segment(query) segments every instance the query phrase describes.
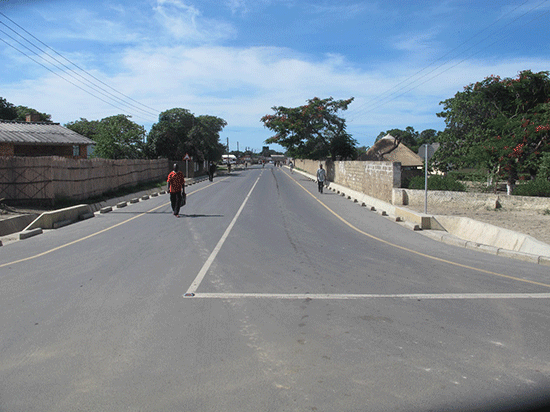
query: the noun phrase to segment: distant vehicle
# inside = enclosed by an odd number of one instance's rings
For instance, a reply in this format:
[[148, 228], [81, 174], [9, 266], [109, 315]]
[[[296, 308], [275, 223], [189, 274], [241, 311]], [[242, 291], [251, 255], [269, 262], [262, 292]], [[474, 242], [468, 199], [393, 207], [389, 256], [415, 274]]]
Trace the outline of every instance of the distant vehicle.
[[234, 155], [228, 154], [230, 155], [222, 155], [222, 163], [228, 164], [226, 163], [235, 164], [237, 163], [237, 159], [235, 155]]

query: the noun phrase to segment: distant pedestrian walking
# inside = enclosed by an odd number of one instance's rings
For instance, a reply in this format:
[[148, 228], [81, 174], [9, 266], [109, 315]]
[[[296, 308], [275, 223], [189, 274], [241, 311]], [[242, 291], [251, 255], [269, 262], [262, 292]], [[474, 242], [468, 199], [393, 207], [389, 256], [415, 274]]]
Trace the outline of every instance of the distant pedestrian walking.
[[216, 165], [212, 162], [210, 162], [209, 170], [208, 171], [209, 175], [209, 179], [212, 183], [214, 175], [214, 174], [216, 170]]
[[180, 207], [185, 204], [185, 180], [184, 176], [182, 172], [178, 170], [178, 165], [174, 163], [173, 167], [173, 171], [169, 174], [167, 179], [168, 185], [168, 190], [170, 194], [171, 205], [173, 212], [174, 216], [179, 217]]
[[324, 183], [326, 179], [326, 172], [324, 168], [323, 170], [323, 165], [321, 164], [320, 163], [319, 168], [317, 171], [317, 180], [319, 193], [323, 193], [323, 189]]

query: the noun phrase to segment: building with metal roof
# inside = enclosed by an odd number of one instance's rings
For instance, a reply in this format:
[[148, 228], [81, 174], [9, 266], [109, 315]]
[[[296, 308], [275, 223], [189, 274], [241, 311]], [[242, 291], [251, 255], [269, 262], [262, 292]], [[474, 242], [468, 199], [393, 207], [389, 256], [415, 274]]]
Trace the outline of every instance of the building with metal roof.
[[84, 159], [88, 157], [88, 148], [95, 144], [94, 141], [56, 123], [20, 122], [0, 120], [0, 156], [57, 156]]

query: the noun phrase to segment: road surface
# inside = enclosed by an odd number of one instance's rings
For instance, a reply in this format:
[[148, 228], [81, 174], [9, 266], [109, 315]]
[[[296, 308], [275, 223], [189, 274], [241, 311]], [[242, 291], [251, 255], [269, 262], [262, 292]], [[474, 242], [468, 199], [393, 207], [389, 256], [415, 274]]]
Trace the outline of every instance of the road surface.
[[318, 194], [315, 182], [288, 170], [269, 166], [238, 171], [187, 188], [188, 198], [180, 219], [172, 215], [167, 194], [0, 248], [0, 411], [255, 411], [337, 411], [512, 410], [544, 399], [550, 388], [550, 276], [548, 268], [438, 243], [330, 192]]

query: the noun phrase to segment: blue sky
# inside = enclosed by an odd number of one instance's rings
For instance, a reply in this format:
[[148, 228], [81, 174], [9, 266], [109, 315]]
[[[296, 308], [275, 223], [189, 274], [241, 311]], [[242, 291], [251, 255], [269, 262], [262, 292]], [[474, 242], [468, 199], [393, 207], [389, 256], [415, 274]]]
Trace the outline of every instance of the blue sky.
[[52, 115], [52, 120], [63, 124], [82, 118], [97, 120], [123, 112], [148, 131], [160, 112], [176, 107], [188, 109], [196, 115], [216, 115], [229, 123], [221, 134], [222, 142], [229, 140], [231, 150], [251, 148], [259, 152], [271, 132], [263, 127], [260, 117], [272, 113], [272, 106], [299, 107], [312, 97], [341, 99], [356, 98], [347, 111], [340, 114], [347, 119], [348, 130], [360, 144], [370, 146], [381, 131], [411, 126], [420, 131], [430, 128], [442, 130], [445, 123], [435, 115], [442, 109], [438, 102], [451, 97], [465, 86], [493, 74], [512, 78], [521, 70], [550, 71], [550, 0], [481, 1], [477, 0], [372, 1], [346, 0], [108, 0], [81, 1], [47, 0], [0, 0], [0, 95], [13, 104], [28, 106]]

